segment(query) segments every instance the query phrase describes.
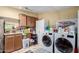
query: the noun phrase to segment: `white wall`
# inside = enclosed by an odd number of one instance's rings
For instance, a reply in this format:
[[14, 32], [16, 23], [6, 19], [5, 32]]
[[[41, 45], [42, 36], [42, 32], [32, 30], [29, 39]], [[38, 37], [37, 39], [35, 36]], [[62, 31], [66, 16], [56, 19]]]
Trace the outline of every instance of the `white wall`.
[[44, 13], [40, 13], [38, 17], [40, 18], [38, 19], [42, 19], [42, 18], [49, 21], [50, 25], [50, 26], [55, 25], [55, 24], [57, 21], [69, 19], [73, 18], [77, 18], [77, 12], [79, 8], [79, 7], [73, 7], [65, 10], [55, 11], [53, 11]]

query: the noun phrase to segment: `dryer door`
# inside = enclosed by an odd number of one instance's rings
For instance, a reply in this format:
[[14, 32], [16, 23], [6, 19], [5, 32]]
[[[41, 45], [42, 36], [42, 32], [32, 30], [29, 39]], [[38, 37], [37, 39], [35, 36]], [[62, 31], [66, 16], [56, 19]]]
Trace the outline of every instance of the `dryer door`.
[[42, 41], [44, 45], [44, 46], [49, 47], [52, 45], [52, 41], [50, 37], [48, 35], [44, 35], [42, 39]]
[[55, 43], [57, 49], [62, 53], [71, 53], [73, 51], [73, 47], [70, 41], [64, 38], [58, 38]]

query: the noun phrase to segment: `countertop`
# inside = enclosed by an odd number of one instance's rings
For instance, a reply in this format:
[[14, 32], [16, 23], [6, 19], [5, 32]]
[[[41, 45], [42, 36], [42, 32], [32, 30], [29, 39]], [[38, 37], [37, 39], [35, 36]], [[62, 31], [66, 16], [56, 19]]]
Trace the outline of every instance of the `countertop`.
[[19, 34], [23, 34], [19, 32], [14, 32], [16, 33], [4, 33], [4, 35], [8, 35]]

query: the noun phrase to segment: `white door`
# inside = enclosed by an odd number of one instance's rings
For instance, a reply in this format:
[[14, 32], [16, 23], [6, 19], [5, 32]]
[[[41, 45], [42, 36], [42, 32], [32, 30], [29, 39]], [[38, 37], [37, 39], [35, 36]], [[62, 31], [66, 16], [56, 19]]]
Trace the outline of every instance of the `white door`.
[[36, 22], [36, 33], [39, 34], [40, 33], [44, 33], [45, 27], [45, 21], [43, 20], [39, 20], [37, 21]]
[[38, 39], [38, 43], [41, 47], [41, 45], [42, 41], [41, 43], [43, 32], [44, 34], [44, 31], [45, 27], [44, 29], [45, 24], [43, 19], [41, 20], [36, 21], [36, 32]]

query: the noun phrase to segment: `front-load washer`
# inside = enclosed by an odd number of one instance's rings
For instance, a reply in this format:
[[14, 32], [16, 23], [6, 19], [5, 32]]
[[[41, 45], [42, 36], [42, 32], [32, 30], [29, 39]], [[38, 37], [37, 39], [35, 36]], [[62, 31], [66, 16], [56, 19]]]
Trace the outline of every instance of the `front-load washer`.
[[75, 34], [73, 32], [72, 34], [66, 33], [55, 33], [55, 38], [54, 45], [55, 49], [54, 47], [55, 53], [74, 53], [75, 45]]
[[53, 51], [53, 33], [42, 33], [44, 34], [40, 34], [42, 35], [38, 37], [41, 37], [38, 39], [38, 43], [41, 47], [43, 49], [49, 52], [50, 53], [54, 52]]

